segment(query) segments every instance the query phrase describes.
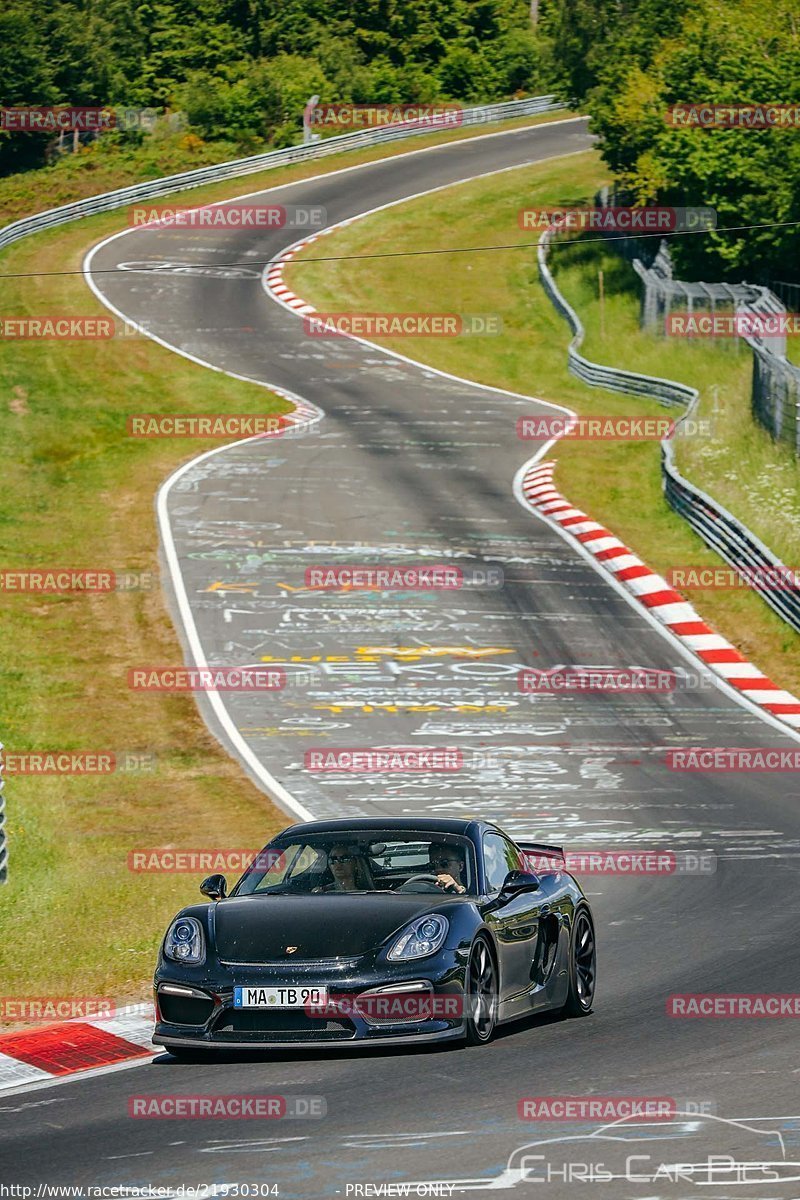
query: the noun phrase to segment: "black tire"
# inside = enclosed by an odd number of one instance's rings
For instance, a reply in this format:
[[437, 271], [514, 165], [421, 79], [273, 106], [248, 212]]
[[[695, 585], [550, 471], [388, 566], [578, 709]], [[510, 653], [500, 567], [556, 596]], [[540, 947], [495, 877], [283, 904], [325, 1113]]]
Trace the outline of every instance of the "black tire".
[[497, 1021], [498, 995], [498, 973], [493, 954], [486, 939], [478, 936], [472, 947], [467, 968], [465, 995], [467, 1007], [465, 1022], [466, 1041], [470, 1045], [486, 1045], [493, 1037]]
[[563, 1009], [564, 1016], [571, 1018], [585, 1017], [591, 1013], [595, 993], [596, 975], [596, 947], [593, 921], [587, 908], [582, 906], [576, 910], [570, 942], [569, 961], [569, 993]]

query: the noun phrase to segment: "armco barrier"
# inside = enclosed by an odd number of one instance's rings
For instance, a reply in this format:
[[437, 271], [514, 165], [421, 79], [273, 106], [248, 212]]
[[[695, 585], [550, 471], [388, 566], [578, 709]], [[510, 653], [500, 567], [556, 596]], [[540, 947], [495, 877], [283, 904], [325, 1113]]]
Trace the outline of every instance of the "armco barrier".
[[[438, 131], [449, 126], [421, 125], [415, 122], [399, 122], [394, 124], [330, 137], [315, 143], [266, 152], [259, 155], [204, 167], [104, 193], [23, 218], [0, 229], [0, 249], [24, 237], [87, 216], [121, 207], [128, 203], [150, 199], [173, 192], [300, 162], [319, 159], [329, 155]], [[548, 95], [462, 109], [461, 126], [471, 126], [564, 109], [565, 105]]]
[[[674, 436], [661, 441], [662, 478], [665, 497], [672, 508], [689, 523], [696, 533], [730, 565], [750, 581], [753, 588], [791, 627], [800, 632], [800, 590], [794, 586], [777, 589], [749, 573], [756, 569], [766, 572], [787, 571], [781, 561], [725, 508], [682, 476], [674, 464]], [[541, 282], [553, 304], [569, 323], [573, 334], [567, 353], [570, 372], [590, 386], [652, 398], [661, 404], [685, 408], [684, 414], [676, 423], [678, 435], [682, 422], [692, 415], [699, 398], [697, 390], [677, 382], [593, 363], [578, 352], [585, 335], [581, 319], [557, 288], [547, 261], [553, 231], [546, 230], [538, 243], [538, 265]]]

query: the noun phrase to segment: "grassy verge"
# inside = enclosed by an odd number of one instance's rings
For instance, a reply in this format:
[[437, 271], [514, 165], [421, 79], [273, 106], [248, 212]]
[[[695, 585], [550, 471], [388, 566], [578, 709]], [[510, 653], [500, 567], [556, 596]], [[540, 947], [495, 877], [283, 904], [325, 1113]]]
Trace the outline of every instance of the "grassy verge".
[[[385, 339], [384, 345], [455, 374], [566, 404], [585, 415], [665, 415], [662, 406], [586, 387], [566, 372], [567, 325], [555, 312], [538, 281], [534, 248], [429, 257], [305, 262], [320, 253], [317, 243], [304, 252], [285, 273], [291, 288], [322, 310], [492, 312], [502, 316], [503, 333], [493, 338]], [[597, 156], [587, 153], [480, 180], [376, 214], [325, 239], [324, 256], [532, 242], [533, 238], [517, 228], [517, 212], [522, 206], [584, 204], [607, 179]], [[748, 357], [731, 346], [666, 343], [639, 333], [635, 295], [625, 266], [615, 257], [599, 262], [577, 247], [562, 254], [556, 276], [587, 322], [586, 353], [601, 360], [686, 380], [708, 392], [716, 385], [723, 432], [732, 421], [739, 434], [749, 377]], [[657, 443], [573, 442], [558, 446], [558, 481], [568, 498], [608, 525], [660, 572], [684, 564], [719, 565], [719, 560], [664, 503]], [[800, 689], [800, 639], [753, 592], [692, 592], [690, 597], [704, 617], [787, 688]], [[600, 340], [596, 274], [599, 264], [606, 270], [604, 329]], [[694, 457], [704, 461], [700, 439], [695, 446], [682, 447], [686, 468], [694, 476]], [[509, 481], [522, 458], [509, 464]]]
[[[158, 587], [93, 595], [0, 594], [2, 739], [7, 749], [148, 751], [157, 757], [155, 772], [75, 777], [10, 776], [6, 782], [10, 863], [8, 884], [0, 890], [0, 970], [5, 994], [134, 996], [145, 994], [159, 934], [170, 910], [196, 896], [196, 878], [177, 875], [136, 876], [127, 870], [127, 851], [138, 846], [261, 845], [284, 821], [208, 733], [190, 696], [128, 692], [125, 671], [134, 664], [182, 662], [182, 654]], [[132, 412], [275, 412], [287, 406], [265, 390], [195, 366], [143, 338], [118, 342], [6, 343], [0, 356], [0, 420], [4, 449], [3, 489], [0, 493], [0, 560], [5, 569], [38, 566], [158, 572], [153, 496], [160, 482], [180, 462], [217, 443], [191, 440], [131, 440], [125, 436], [126, 415]], [[18, 314], [103, 312], [78, 275], [7, 281], [5, 310]], [[56, 235], [30, 239], [3, 257], [6, 270], [29, 271], [77, 268], [86, 249], [86, 230], [77, 224]]]
[[[108, 191], [209, 165], [247, 156], [234, 142], [202, 142], [197, 137], [154, 135], [135, 148], [116, 145], [111, 149], [104, 146], [103, 139], [59, 159], [51, 166], [18, 173], [0, 180], [0, 225], [28, 215]], [[348, 162], [367, 161], [400, 153], [410, 148], [438, 144], [491, 132], [544, 123], [571, 115], [565, 111], [535, 117], [522, 117], [489, 125], [449, 130], [399, 141], [392, 145], [348, 153]], [[316, 173], [331, 159], [308, 163], [297, 178]], [[218, 198], [204, 193], [205, 189], [195, 189], [189, 194], [198, 200]], [[237, 185], [228, 180], [221, 195], [228, 196]], [[270, 179], [279, 173], [273, 170], [262, 174]], [[261, 174], [247, 178], [261, 180]]]
[[[147, 845], [179, 848], [259, 846], [286, 822], [208, 734], [191, 697], [128, 694], [124, 674], [132, 663], [178, 663], [183, 657], [159, 588], [93, 596], [0, 595], [0, 696], [0, 737], [9, 752], [32, 750], [148, 751], [157, 757], [155, 773], [75, 777], [8, 777], [6, 786], [10, 861], [9, 883], [0, 889], [0, 975], [5, 996], [146, 996], [157, 944], [169, 913], [195, 896], [199, 876], [131, 874], [126, 867], [129, 850]], [[213, 444], [186, 440], [130, 442], [123, 433], [130, 412], [281, 412], [286, 405], [268, 392], [194, 365], [143, 338], [120, 342], [0, 342], [0, 433], [4, 448], [3, 488], [0, 492], [0, 562], [3, 568], [50, 566], [156, 572], [158, 548], [152, 498], [159, 484], [177, 465]], [[23, 241], [0, 254], [0, 274], [31, 276], [3, 281], [4, 315], [107, 314], [84, 285], [80, 269], [87, 246], [125, 226], [123, 213], [100, 215]], [[458, 137], [449, 132], [211, 185], [182, 194], [192, 203], [210, 201]]]

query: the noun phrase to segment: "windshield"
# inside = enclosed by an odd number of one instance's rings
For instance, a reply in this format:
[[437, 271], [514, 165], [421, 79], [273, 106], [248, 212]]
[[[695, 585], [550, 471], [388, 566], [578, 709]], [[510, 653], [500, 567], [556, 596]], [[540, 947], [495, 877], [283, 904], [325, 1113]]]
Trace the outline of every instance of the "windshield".
[[476, 876], [473, 847], [469, 840], [461, 836], [398, 831], [357, 834], [342, 829], [299, 839], [278, 839], [261, 852], [234, 889], [234, 895], [263, 894], [312, 894], [329, 892], [370, 893], [380, 892], [476, 894]]

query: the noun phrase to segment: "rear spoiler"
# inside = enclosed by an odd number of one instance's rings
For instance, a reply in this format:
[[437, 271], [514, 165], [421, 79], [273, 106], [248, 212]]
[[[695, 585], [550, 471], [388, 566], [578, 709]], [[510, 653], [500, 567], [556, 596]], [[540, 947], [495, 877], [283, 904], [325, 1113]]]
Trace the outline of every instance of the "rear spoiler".
[[530, 869], [536, 872], [542, 872], [566, 869], [566, 859], [563, 847], [548, 844], [523, 841], [517, 841], [516, 843], [528, 863]]

